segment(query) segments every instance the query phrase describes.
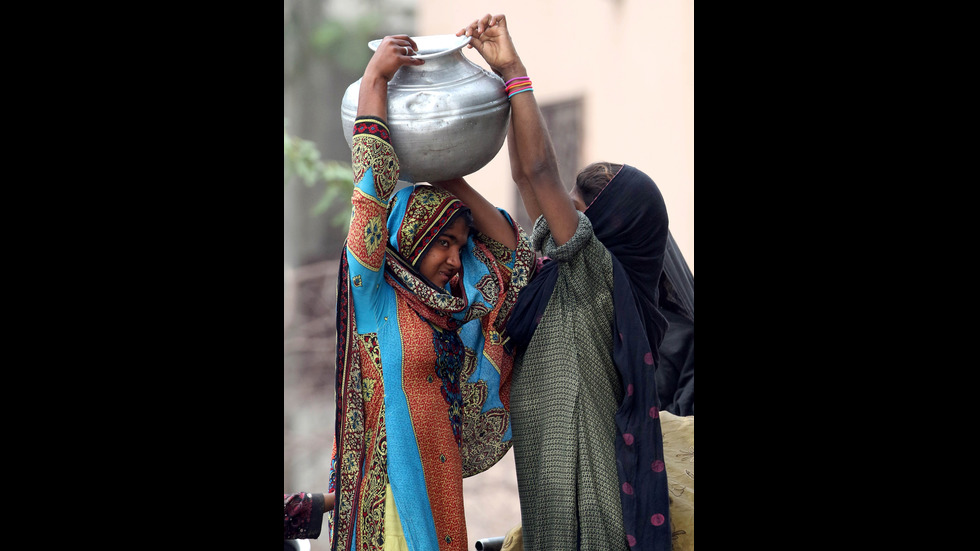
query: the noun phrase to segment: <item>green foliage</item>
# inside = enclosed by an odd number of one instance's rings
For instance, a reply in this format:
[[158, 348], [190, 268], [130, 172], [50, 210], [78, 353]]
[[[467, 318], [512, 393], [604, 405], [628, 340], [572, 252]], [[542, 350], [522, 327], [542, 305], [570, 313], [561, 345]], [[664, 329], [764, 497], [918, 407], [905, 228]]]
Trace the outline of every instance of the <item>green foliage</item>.
[[[394, 13], [386, 0], [361, 0], [359, 14], [340, 19], [324, 18], [323, 0], [286, 0], [284, 16], [284, 80], [287, 87], [294, 83], [299, 87], [310, 65], [324, 63], [337, 79], [358, 79], [374, 52], [368, 46], [368, 42], [386, 35], [386, 22], [393, 17], [408, 21], [412, 20], [413, 10], [404, 10]], [[323, 189], [323, 194], [310, 211], [316, 217], [329, 211], [337, 213], [330, 222], [336, 227], [345, 228], [349, 226], [350, 208], [337, 208], [342, 202], [348, 207], [353, 188], [351, 165], [335, 161], [323, 161], [315, 143], [290, 135], [286, 130], [288, 123], [284, 117], [284, 187], [296, 178], [309, 188]], [[409, 32], [400, 28], [396, 32]]]
[[328, 56], [349, 72], [361, 73], [373, 54], [367, 45], [369, 41], [382, 37], [381, 31], [382, 19], [378, 14], [369, 14], [357, 18], [352, 21], [326, 20], [316, 27], [312, 33], [311, 43], [314, 51]]
[[[353, 179], [351, 166], [337, 161], [323, 161], [317, 147], [313, 142], [290, 136], [286, 130], [289, 121], [284, 118], [284, 188], [289, 185], [291, 178], [295, 176], [308, 187], [312, 188], [322, 184], [324, 188], [324, 194], [312, 208], [312, 215], [320, 215], [327, 211], [331, 204], [336, 200], [348, 201], [353, 191]], [[334, 218], [333, 224], [343, 227], [349, 223], [349, 211], [345, 209]]]

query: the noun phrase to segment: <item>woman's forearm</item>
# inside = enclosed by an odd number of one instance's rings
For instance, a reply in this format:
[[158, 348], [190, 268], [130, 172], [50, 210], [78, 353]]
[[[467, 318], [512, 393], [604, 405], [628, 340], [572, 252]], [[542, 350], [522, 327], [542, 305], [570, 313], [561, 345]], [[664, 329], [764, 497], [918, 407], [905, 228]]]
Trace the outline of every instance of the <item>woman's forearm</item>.
[[388, 81], [382, 76], [365, 74], [362, 78], [359, 91], [357, 110], [357, 117], [367, 116], [378, 117], [387, 120], [387, 101]]
[[457, 178], [452, 180], [434, 183], [459, 198], [471, 210], [475, 229], [507, 247], [511, 250], [515, 250], [517, 246], [517, 240], [513, 228], [501, 212], [462, 178]]
[[[540, 217], [542, 213], [536, 198], [533, 187], [521, 168], [521, 162], [520, 149], [516, 146], [517, 141], [513, 131], [515, 126], [512, 120], [509, 128], [507, 142], [511, 168], [512, 178], [516, 184], [521, 195], [523, 204], [532, 224]], [[527, 228], [526, 231], [530, 232], [532, 228]]]
[[[520, 179], [515, 178], [519, 186], [530, 186], [536, 206], [547, 220], [556, 244], [562, 245], [572, 238], [578, 226], [578, 216], [571, 198], [561, 181], [554, 147], [543, 116], [537, 103], [534, 92], [516, 94], [511, 99], [511, 124], [513, 143], [511, 147], [516, 149], [518, 154], [517, 165], [511, 169], [520, 174]], [[510, 67], [503, 75], [505, 81], [518, 76], [526, 76], [526, 70], [521, 63], [518, 67]], [[529, 193], [521, 188], [522, 198]]]

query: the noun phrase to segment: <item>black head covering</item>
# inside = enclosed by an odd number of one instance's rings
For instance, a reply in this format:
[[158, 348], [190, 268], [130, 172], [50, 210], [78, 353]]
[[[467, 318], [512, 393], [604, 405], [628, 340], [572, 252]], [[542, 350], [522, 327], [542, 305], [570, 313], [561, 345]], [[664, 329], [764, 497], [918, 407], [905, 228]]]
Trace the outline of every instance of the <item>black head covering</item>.
[[[627, 277], [635, 306], [642, 320], [649, 344], [653, 347], [654, 361], [659, 360], [658, 348], [667, 329], [667, 321], [659, 311], [660, 281], [664, 266], [669, 230], [669, 220], [663, 196], [653, 180], [643, 172], [629, 165], [624, 165], [620, 171], [594, 200], [585, 213], [591, 222], [596, 236], [613, 256], [614, 265], [618, 263]], [[616, 289], [620, 290], [620, 282], [616, 282]]]
[[663, 273], [660, 282], [660, 310], [667, 319], [669, 326], [660, 348], [661, 360], [657, 366], [656, 379], [662, 409], [683, 417], [695, 415], [694, 401], [695, 357], [694, 334], [694, 278], [673, 237], [669, 235]]

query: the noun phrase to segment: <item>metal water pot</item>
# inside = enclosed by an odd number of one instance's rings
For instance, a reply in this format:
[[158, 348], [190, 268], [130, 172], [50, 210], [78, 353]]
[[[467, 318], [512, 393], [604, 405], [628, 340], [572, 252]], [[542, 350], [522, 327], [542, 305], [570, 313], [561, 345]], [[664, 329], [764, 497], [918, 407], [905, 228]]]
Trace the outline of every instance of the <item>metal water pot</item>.
[[[417, 57], [426, 60], [422, 66], [401, 66], [388, 85], [388, 110], [387, 117], [391, 138], [401, 166], [401, 180], [412, 183], [441, 181], [472, 174], [488, 164], [499, 152], [508, 131], [510, 107], [502, 79], [469, 60], [461, 52], [471, 38], [451, 35], [413, 37], [418, 46]], [[352, 145], [353, 122], [356, 116], [360, 79], [348, 86], [342, 101], [342, 123], [348, 145]], [[375, 51], [382, 40], [373, 40], [367, 45]]]

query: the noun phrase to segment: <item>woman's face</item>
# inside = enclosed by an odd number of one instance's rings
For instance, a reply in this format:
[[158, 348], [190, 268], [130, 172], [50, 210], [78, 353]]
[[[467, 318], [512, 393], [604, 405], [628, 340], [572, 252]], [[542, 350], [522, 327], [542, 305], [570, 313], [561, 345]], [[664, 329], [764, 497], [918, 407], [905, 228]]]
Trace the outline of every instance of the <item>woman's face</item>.
[[469, 227], [463, 217], [459, 217], [436, 237], [434, 242], [419, 262], [417, 268], [420, 274], [442, 289], [459, 271], [461, 263], [460, 254], [461, 249], [466, 245], [469, 232]]

